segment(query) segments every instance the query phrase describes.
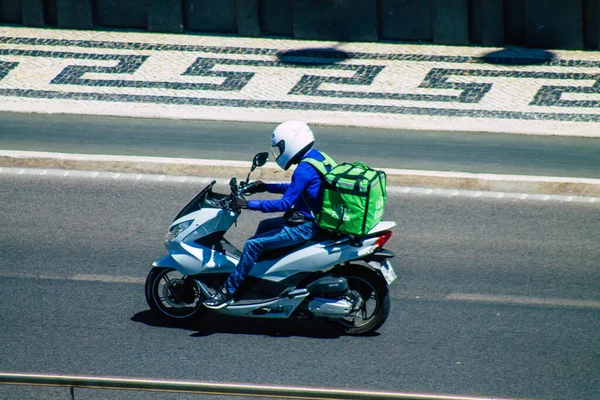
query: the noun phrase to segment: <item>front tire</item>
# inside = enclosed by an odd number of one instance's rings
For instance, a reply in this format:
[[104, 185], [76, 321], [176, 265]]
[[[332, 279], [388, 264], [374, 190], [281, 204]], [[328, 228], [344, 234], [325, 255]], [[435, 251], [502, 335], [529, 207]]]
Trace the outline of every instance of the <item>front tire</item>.
[[147, 277], [145, 285], [145, 294], [147, 302], [152, 311], [160, 317], [171, 322], [186, 322], [202, 316], [206, 310], [202, 303], [202, 295], [194, 280], [183, 275], [173, 268], [157, 267], [153, 267]]
[[364, 303], [359, 310], [354, 312], [342, 320], [331, 321], [332, 325], [336, 328], [347, 334], [354, 335], [367, 335], [373, 333], [382, 326], [389, 316], [391, 301], [388, 288], [384, 280], [375, 272], [365, 267], [358, 265], [345, 265], [336, 269], [336, 274], [347, 279], [350, 289], [359, 293]]

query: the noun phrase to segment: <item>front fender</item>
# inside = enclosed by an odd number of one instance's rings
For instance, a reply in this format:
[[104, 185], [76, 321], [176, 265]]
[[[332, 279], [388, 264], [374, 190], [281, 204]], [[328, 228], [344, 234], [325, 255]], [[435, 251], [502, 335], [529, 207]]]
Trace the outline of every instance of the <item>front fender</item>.
[[152, 264], [153, 267], [158, 267], [173, 268], [177, 269], [180, 265], [175, 261], [171, 255], [167, 255], [154, 261]]
[[193, 275], [201, 272], [201, 271], [204, 266], [202, 262], [196, 258], [188, 254], [174, 254], [168, 255], [154, 261], [152, 265], [156, 267], [171, 268], [178, 270], [181, 274], [186, 275]]

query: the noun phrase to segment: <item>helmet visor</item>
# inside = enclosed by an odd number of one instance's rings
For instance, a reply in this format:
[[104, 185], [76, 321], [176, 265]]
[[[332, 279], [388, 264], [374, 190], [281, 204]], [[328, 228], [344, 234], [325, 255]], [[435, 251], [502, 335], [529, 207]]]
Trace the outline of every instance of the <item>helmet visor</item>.
[[277, 159], [281, 156], [280, 155], [284, 153], [285, 149], [285, 142], [284, 140], [280, 140], [276, 145], [272, 146], [272, 152], [276, 160]]

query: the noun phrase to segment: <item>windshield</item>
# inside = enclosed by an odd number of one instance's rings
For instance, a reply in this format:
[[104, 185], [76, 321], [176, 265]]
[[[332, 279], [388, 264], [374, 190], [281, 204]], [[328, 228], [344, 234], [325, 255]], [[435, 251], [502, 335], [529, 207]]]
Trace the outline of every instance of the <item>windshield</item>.
[[216, 182], [217, 181], [213, 181], [207, 186], [190, 201], [177, 215], [173, 221], [177, 220], [183, 216], [199, 210], [201, 209], [204, 202], [207, 196], [211, 191]]

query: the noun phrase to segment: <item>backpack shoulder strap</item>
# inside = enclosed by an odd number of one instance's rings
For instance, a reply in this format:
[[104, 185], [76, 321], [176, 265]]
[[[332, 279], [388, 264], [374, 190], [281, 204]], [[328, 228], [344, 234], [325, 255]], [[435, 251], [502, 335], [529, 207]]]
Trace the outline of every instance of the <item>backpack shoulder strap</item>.
[[[324, 159], [321, 161], [308, 157], [304, 158], [301, 162], [305, 162], [309, 164], [315, 168], [318, 172], [323, 182], [325, 179], [325, 175], [333, 168], [338, 164], [329, 156], [326, 153], [320, 152]], [[321, 212], [316, 212], [311, 200], [310, 200], [303, 191], [302, 196], [304, 200], [308, 206], [312, 216], [318, 222], [318, 216]], [[321, 185], [321, 194], [324, 188]]]
[[[307, 157], [300, 162], [305, 162], [311, 165], [324, 177], [333, 167], [337, 166], [337, 163], [329, 156], [325, 153], [321, 152], [321, 154], [325, 160], [319, 161], [313, 158]], [[329, 167], [329, 171], [328, 168], [326, 168]]]

